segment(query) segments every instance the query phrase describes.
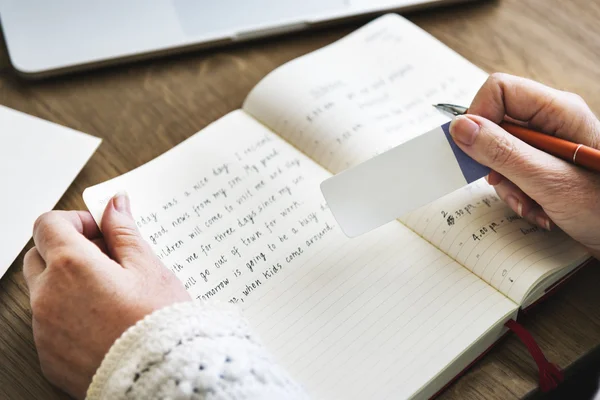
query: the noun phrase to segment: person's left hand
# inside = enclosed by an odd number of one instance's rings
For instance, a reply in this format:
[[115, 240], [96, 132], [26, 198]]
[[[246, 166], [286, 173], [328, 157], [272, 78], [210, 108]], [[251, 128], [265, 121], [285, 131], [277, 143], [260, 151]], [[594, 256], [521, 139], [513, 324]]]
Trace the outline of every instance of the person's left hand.
[[125, 330], [150, 313], [165, 306], [178, 302], [191, 300], [183, 285], [161, 262], [142, 238], [131, 215], [128, 197], [122, 194], [114, 197], [108, 204], [102, 220], [102, 236], [89, 212], [77, 211], [56, 211], [44, 214], [36, 221], [33, 234], [35, 245], [25, 256], [23, 271], [29, 289], [33, 320], [33, 333], [43, 373], [51, 382], [76, 398], [83, 399], [95, 373], [109, 349]]

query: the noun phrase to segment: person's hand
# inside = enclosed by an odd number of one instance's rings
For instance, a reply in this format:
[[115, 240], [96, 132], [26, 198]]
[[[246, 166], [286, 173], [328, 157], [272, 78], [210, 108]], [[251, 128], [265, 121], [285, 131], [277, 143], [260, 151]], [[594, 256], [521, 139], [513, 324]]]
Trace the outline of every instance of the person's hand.
[[91, 215], [82, 211], [56, 211], [43, 214], [36, 222], [34, 228], [34, 247], [25, 256], [23, 271], [29, 289], [33, 320], [33, 331], [42, 371], [51, 382], [76, 398], [83, 399], [94, 374], [113, 343], [129, 327], [153, 311], [176, 302], [189, 301], [190, 297], [181, 283], [160, 261], [140, 235], [130, 212], [128, 196], [119, 194], [108, 203], [101, 223], [103, 235], [99, 231]]
[[532, 147], [511, 135], [497, 125], [503, 120], [519, 123], [541, 132], [595, 148], [600, 148], [600, 123], [584, 101], [577, 95], [553, 89], [529, 80], [504, 74], [493, 74], [479, 91], [469, 108], [469, 114], [455, 119], [451, 125], [450, 132], [458, 146], [470, 156], [494, 171], [488, 176], [488, 182], [495, 187], [497, 193], [514, 211], [527, 220], [549, 230], [555, 224], [572, 237], [587, 247], [596, 257], [600, 256], [600, 174], [583, 169]]

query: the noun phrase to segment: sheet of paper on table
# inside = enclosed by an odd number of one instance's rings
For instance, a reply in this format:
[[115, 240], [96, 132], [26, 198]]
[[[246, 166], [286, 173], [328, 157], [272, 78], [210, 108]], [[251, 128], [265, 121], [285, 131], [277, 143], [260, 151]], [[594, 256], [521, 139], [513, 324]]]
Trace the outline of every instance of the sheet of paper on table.
[[5, 107], [0, 105], [0, 194], [0, 269], [1, 278], [31, 237], [33, 224], [38, 216], [54, 207], [99, 145], [101, 139]]

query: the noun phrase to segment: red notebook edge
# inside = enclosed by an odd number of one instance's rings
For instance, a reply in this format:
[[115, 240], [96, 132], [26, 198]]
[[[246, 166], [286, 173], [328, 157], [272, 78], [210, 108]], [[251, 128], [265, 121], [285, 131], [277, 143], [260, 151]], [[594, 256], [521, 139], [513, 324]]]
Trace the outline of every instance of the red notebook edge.
[[537, 300], [524, 309], [520, 310], [519, 315], [524, 314], [524, 315], [528, 314], [531, 310], [546, 300], [552, 295], [556, 293], [559, 289], [563, 287], [565, 283], [569, 281], [576, 273], [580, 271], [594, 261], [594, 257], [590, 257], [572, 271], [546, 289], [544, 294]]
[[[544, 294], [537, 300], [526, 308], [519, 310], [517, 320], [521, 320], [525, 316], [531, 312], [531, 310], [546, 300], [552, 295], [556, 293], [558, 289], [562, 288], [566, 282], [568, 282], [574, 275], [592, 262], [594, 258], [590, 257], [572, 271], [546, 289]], [[483, 358], [500, 342], [513, 332], [509, 329], [504, 333], [492, 344], [447, 383], [429, 399], [434, 399], [440, 395], [464, 375], [477, 363]]]

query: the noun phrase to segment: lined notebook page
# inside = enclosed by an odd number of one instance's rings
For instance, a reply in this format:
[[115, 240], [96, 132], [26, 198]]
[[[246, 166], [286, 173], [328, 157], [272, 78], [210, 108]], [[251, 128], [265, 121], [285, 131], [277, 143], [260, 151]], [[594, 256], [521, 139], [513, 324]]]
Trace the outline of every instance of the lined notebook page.
[[[447, 121], [431, 104], [446, 102], [467, 105], [486, 78], [486, 74], [410, 22], [396, 15], [386, 15], [333, 44], [283, 65], [260, 82], [247, 98], [243, 108], [331, 172], [337, 173]], [[506, 206], [500, 203], [493, 190], [484, 183], [459, 194], [445, 198], [401, 220], [519, 304], [534, 284], [558, 269], [573, 263], [577, 264], [587, 257], [584, 250], [559, 232], [548, 234], [515, 217]], [[454, 218], [456, 226], [443, 225], [450, 218]]]
[[[128, 190], [138, 226], [158, 256], [184, 283], [192, 296], [209, 301], [229, 301], [241, 307], [267, 347], [290, 372], [315, 398], [345, 398], [378, 393], [382, 396], [407, 397], [417, 392], [471, 346], [476, 340], [517, 310], [515, 304], [400, 223], [394, 223], [355, 240], [348, 240], [336, 226], [322, 199], [317, 185], [330, 174], [243, 112], [239, 111], [228, 115], [167, 153], [136, 170], [106, 183], [87, 189], [83, 197], [97, 221], [108, 199], [119, 190]], [[478, 355], [474, 351], [458, 368]], [[429, 385], [427, 390], [437, 390], [444, 382], [439, 382], [436, 387]]]
[[483, 179], [469, 186], [415, 211], [401, 218], [402, 222], [480, 277], [519, 304], [523, 303], [526, 295], [537, 283], [560, 269], [571, 265], [576, 266], [589, 256], [584, 248], [557, 229], [548, 232], [521, 219], [500, 200], [493, 189]]
[[425, 32], [400, 16], [391, 14], [380, 18], [333, 44], [292, 61], [280, 67], [266, 77], [254, 88], [245, 101], [244, 109], [328, 170], [337, 173], [446, 122], [448, 118], [440, 114], [431, 104], [446, 102], [468, 105], [487, 75]]

